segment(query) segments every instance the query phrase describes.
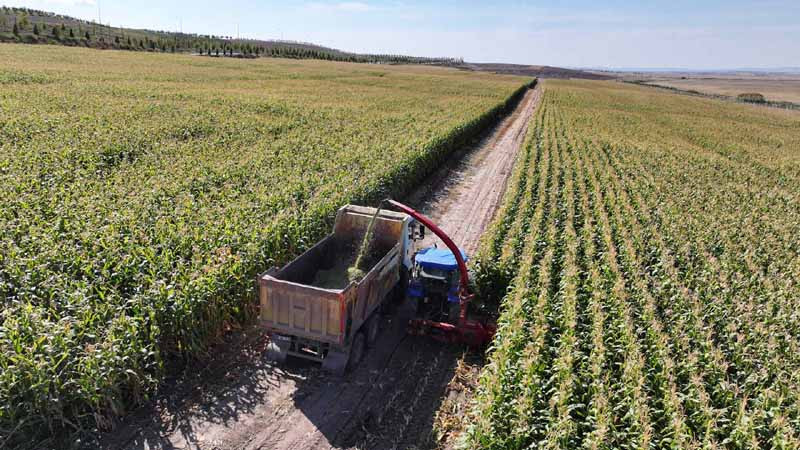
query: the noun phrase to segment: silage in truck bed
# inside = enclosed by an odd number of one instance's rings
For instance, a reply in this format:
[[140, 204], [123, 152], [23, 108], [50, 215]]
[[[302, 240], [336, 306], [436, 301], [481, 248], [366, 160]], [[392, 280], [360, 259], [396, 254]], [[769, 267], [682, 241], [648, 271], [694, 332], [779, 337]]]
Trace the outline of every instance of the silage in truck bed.
[[351, 279], [350, 269], [355, 265], [358, 253], [358, 248], [354, 242], [347, 245], [342, 246], [340, 251], [336, 252], [331, 259], [330, 266], [320, 268], [316, 273], [311, 284], [313, 286], [328, 289], [343, 289], [347, 287], [351, 281], [357, 282], [361, 280], [366, 273], [385, 256], [389, 249], [379, 247], [371, 245], [361, 264], [363, 272], [362, 276]]

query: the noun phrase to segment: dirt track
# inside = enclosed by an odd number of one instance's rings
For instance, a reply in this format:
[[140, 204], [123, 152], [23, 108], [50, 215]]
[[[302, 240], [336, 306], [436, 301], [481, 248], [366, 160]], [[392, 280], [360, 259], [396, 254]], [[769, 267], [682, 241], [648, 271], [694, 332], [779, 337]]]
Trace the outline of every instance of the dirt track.
[[[331, 376], [309, 362], [290, 361], [283, 367], [275, 367], [262, 357], [267, 338], [258, 329], [236, 333], [236, 340], [216, 350], [208, 365], [185, 377], [170, 394], [136, 412], [117, 430], [103, 437], [103, 448], [138, 449], [168, 448], [235, 449], [428, 448], [435, 445], [432, 441], [433, 420], [462, 351], [424, 338], [405, 335], [408, 313], [401, 309], [396, 314], [383, 317], [381, 337], [378, 346], [369, 350], [358, 369], [344, 377]], [[514, 112], [472, 148], [464, 150], [459, 159], [433, 176], [430, 182], [407, 200], [430, 216], [469, 254], [475, 250], [482, 232], [491, 220], [500, 200], [540, 92], [538, 88], [526, 93]]]

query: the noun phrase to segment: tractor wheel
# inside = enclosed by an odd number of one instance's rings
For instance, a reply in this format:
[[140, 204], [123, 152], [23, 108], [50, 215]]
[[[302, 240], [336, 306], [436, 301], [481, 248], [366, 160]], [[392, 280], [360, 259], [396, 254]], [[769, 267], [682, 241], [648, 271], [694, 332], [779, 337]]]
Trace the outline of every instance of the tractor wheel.
[[376, 344], [378, 335], [380, 330], [380, 316], [376, 311], [367, 322], [365, 325], [366, 339], [366, 343], [368, 347], [372, 348]]
[[365, 352], [366, 346], [366, 340], [365, 336], [363, 332], [358, 332], [356, 335], [350, 351], [349, 359], [347, 365], [347, 370], [351, 371], [356, 368], [363, 358]]
[[419, 306], [420, 300], [415, 297], [405, 297], [402, 308], [404, 313], [408, 315], [413, 318], [417, 318], [419, 313], [420, 305]]
[[460, 303], [450, 302], [448, 306], [448, 322], [454, 325], [458, 325], [460, 310]]

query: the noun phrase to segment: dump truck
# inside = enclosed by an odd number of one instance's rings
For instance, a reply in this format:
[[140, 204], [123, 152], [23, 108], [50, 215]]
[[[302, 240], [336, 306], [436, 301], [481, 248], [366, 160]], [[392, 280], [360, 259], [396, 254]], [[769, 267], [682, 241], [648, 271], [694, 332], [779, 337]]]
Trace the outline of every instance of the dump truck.
[[[465, 262], [467, 257], [443, 231], [426, 216], [399, 202], [387, 198], [378, 209], [347, 204], [338, 210], [332, 232], [308, 250], [281, 268], [273, 268], [259, 276], [260, 318], [270, 337], [266, 357], [277, 362], [284, 362], [289, 355], [321, 362], [324, 369], [341, 374], [358, 364], [367, 348], [376, 344], [381, 324], [379, 313], [390, 301], [408, 298], [416, 304], [416, 317], [409, 321], [407, 331], [415, 335], [428, 335], [445, 342], [481, 346], [490, 341], [497, 327], [484, 321], [468, 318], [468, 305], [474, 296], [469, 292], [469, 278]], [[374, 220], [369, 256], [363, 276], [355, 279], [348, 277], [353, 252]], [[450, 251], [444, 252], [431, 248], [417, 250], [417, 242], [425, 238], [426, 229], [432, 231]], [[386, 206], [400, 211], [389, 211]]]
[[338, 210], [332, 232], [315, 245], [280, 269], [273, 268], [259, 276], [260, 319], [270, 336], [267, 358], [282, 363], [289, 355], [321, 362], [324, 369], [340, 374], [358, 364], [366, 348], [375, 344], [380, 330], [379, 312], [386, 303], [404, 297], [404, 286], [415, 252], [415, 242], [424, 237], [424, 229], [408, 214], [387, 210], [378, 210], [370, 244], [371, 263], [360, 280], [352, 281], [342, 277], [319, 281], [319, 274], [326, 271], [345, 276], [347, 267], [343, 265], [365, 234], [377, 208], [347, 205]]

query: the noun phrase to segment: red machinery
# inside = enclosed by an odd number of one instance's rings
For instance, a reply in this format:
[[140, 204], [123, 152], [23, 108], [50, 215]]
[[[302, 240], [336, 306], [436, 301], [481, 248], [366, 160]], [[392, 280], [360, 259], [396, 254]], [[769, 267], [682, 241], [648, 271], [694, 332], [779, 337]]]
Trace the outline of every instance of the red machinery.
[[470, 346], [480, 346], [490, 342], [496, 330], [496, 326], [472, 319], [467, 319], [468, 305], [475, 295], [469, 292], [469, 277], [465, 262], [459, 249], [446, 233], [441, 230], [437, 225], [424, 215], [405, 205], [394, 200], [388, 199], [386, 201], [394, 207], [407, 214], [432, 231], [448, 248], [455, 256], [460, 276], [459, 289], [459, 317], [456, 324], [420, 319], [412, 319], [409, 323], [409, 333], [417, 335], [429, 335], [441, 341], [453, 343], [463, 343]]

